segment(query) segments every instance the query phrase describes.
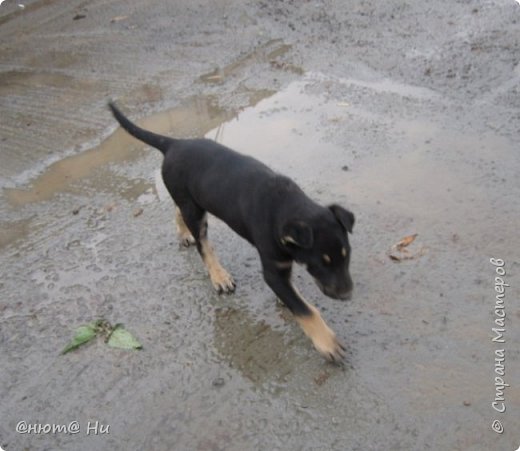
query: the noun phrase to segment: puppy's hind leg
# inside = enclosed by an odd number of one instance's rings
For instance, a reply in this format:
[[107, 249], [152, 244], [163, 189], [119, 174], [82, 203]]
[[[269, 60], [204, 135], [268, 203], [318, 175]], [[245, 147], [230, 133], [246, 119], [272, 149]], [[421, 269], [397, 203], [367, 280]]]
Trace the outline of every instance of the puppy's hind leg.
[[234, 281], [230, 274], [222, 267], [207, 237], [207, 230], [208, 226], [206, 213], [194, 205], [180, 207], [186, 225], [195, 239], [198, 251], [202, 258], [209, 273], [213, 286], [218, 293], [230, 293], [234, 291], [236, 286]]
[[175, 206], [175, 218], [176, 228], [180, 243], [184, 246], [187, 247], [196, 243], [196, 241], [189, 229], [184, 221], [182, 214], [179, 208]]

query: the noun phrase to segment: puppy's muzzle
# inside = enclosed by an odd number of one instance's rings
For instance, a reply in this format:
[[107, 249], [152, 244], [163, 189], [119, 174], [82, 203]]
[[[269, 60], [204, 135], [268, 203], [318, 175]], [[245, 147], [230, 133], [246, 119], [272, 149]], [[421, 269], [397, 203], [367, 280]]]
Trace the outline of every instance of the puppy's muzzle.
[[315, 279], [317, 284], [320, 289], [325, 295], [334, 299], [343, 300], [350, 300], [352, 296], [353, 286], [352, 280], [350, 278], [343, 283], [335, 285], [326, 285], [322, 284], [319, 280]]
[[324, 288], [323, 290], [322, 290], [324, 294], [334, 299], [345, 300], [350, 300], [352, 296], [352, 293], [353, 289], [351, 288], [348, 290], [344, 290], [342, 291], [334, 289], [329, 289], [325, 287]]

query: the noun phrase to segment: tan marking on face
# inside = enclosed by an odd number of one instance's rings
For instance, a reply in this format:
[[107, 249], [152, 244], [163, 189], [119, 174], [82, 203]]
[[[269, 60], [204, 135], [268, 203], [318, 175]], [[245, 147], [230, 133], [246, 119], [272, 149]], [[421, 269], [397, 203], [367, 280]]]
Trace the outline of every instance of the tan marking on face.
[[325, 254], [323, 254], [322, 257], [323, 261], [327, 264], [330, 264], [331, 263], [331, 259], [329, 255]]
[[343, 257], [346, 257], [347, 256], [347, 252], [346, 248], [342, 248], [341, 253]]

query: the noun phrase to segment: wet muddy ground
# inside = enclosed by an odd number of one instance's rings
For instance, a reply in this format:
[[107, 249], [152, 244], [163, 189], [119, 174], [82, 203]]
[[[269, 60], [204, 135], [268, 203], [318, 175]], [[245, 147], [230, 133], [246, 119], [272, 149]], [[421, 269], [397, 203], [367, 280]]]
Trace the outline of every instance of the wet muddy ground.
[[[518, 303], [519, 270], [520, 138], [520, 6], [515, 2], [332, 2], [151, 1], [147, 2], [48, 0], [17, 2], [7, 0], [0, 7], [0, 343], [0, 446], [7, 450], [264, 450], [512, 450], [520, 446], [520, 309]], [[140, 125], [176, 137], [206, 136], [258, 158], [295, 179], [311, 197], [323, 203], [340, 202], [356, 213], [351, 271], [356, 286], [352, 301], [344, 303], [323, 297], [303, 269], [295, 272], [295, 285], [317, 306], [348, 349], [344, 367], [326, 364], [262, 280], [257, 252], [218, 221], [210, 219], [210, 236], [224, 264], [239, 284], [233, 296], [215, 295], [195, 250], [180, 248], [174, 229], [173, 207], [159, 176], [161, 156], [118, 130], [105, 105], [111, 97]], [[59, 354], [77, 327], [99, 317], [124, 325], [144, 344], [142, 352], [111, 350], [98, 341], [63, 357]], [[496, 312], [495, 269], [489, 258], [505, 260], [505, 310], [504, 343], [493, 342]], [[80, 433], [17, 433], [17, 425], [67, 425], [77, 420]], [[401, 261], [389, 259], [390, 247], [406, 235], [418, 235]], [[506, 412], [493, 410], [499, 373], [503, 373]], [[491, 429], [496, 419], [504, 426], [501, 435]]]

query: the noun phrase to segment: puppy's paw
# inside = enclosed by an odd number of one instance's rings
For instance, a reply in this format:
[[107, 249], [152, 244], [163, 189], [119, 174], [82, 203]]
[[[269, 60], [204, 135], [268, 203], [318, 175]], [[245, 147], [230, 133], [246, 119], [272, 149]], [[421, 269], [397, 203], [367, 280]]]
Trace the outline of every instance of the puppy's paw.
[[188, 247], [197, 243], [195, 239], [189, 231], [186, 231], [186, 232], [178, 234], [180, 244], [185, 247]]
[[318, 311], [314, 306], [307, 304], [311, 314], [297, 317], [296, 318], [306, 335], [311, 339], [315, 348], [330, 361], [337, 363], [343, 362], [345, 355], [345, 347], [340, 343], [335, 334], [328, 326], [322, 318]]
[[175, 222], [175, 226], [180, 245], [187, 247], [196, 244], [196, 241], [189, 229], [186, 225], [181, 214], [180, 209], [176, 208]]
[[345, 358], [345, 348], [332, 331], [329, 328], [330, 334], [326, 336], [321, 336], [312, 341], [316, 349], [328, 360], [335, 363], [342, 363]]
[[219, 294], [226, 293], [231, 293], [235, 291], [236, 285], [232, 277], [226, 270], [221, 267], [214, 269], [210, 274], [211, 281], [215, 289]]

